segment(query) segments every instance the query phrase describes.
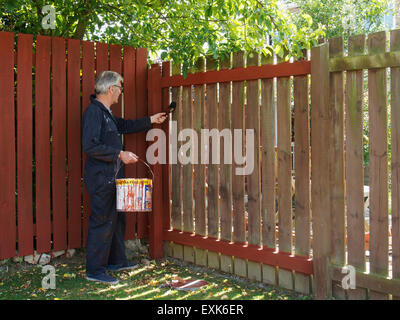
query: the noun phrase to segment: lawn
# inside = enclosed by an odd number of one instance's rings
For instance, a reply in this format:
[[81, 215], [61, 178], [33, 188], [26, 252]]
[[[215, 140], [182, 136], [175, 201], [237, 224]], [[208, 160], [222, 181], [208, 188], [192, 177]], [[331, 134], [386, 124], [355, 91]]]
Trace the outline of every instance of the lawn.
[[[144, 256], [137, 257], [138, 261], [142, 261], [139, 268], [132, 271], [124, 271], [112, 273], [121, 281], [116, 285], [106, 285], [85, 280], [85, 269], [84, 250], [78, 250], [74, 257], [69, 259], [63, 258], [56, 258], [48, 264], [55, 267], [56, 274], [55, 289], [43, 289], [42, 280], [46, 273], [42, 273], [42, 265], [31, 265], [21, 261], [15, 263], [11, 259], [5, 263], [0, 264], [0, 300], [133, 300], [280, 300], [309, 300], [313, 297], [282, 290], [256, 282], [252, 282], [236, 276], [200, 267], [173, 259], [163, 259], [155, 261], [143, 260]], [[208, 284], [200, 289], [192, 291], [180, 291], [166, 286], [171, 280], [180, 278], [185, 279], [205, 280]]]

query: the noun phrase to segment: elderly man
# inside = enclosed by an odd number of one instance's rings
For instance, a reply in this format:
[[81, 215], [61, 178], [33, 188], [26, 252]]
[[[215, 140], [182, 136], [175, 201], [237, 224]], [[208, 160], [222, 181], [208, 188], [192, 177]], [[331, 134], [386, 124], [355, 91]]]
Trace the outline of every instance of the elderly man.
[[[163, 123], [167, 117], [167, 113], [160, 113], [137, 120], [126, 120], [113, 116], [110, 107], [117, 102], [122, 91], [122, 78], [118, 73], [104, 70], [96, 80], [95, 87], [95, 95], [91, 95], [91, 103], [84, 112], [82, 126], [82, 141], [83, 149], [87, 156], [84, 174], [84, 181], [91, 198], [90, 202], [91, 210], [87, 239], [86, 272], [86, 279], [115, 285], [119, 281], [107, 273], [106, 270], [115, 271], [132, 269], [137, 266], [126, 259], [124, 239], [126, 223], [125, 213], [116, 212], [116, 197], [115, 176], [121, 161], [125, 164], [133, 164], [139, 160], [133, 152], [123, 150], [121, 134], [135, 133], [151, 129], [151, 123]], [[123, 178], [123, 167], [118, 174], [117, 178]]]

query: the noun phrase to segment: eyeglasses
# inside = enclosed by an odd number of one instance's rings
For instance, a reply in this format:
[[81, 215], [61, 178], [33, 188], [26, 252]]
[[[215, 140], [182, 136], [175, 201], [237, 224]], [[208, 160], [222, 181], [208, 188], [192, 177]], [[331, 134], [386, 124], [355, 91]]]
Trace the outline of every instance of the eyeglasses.
[[119, 89], [122, 94], [123, 91], [123, 87], [116, 85], [113, 86], [119, 88]]

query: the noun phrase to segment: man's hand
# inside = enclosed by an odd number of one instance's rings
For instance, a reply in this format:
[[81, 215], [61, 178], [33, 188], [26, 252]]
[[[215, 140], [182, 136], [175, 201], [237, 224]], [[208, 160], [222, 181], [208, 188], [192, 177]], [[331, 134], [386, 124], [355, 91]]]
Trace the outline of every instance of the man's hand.
[[168, 118], [168, 114], [164, 112], [160, 113], [157, 113], [150, 117], [151, 121], [151, 123], [161, 124]]
[[138, 160], [138, 156], [131, 152], [127, 151], [121, 151], [119, 155], [119, 159], [121, 159], [121, 160], [125, 165], [129, 164], [133, 164], [137, 162]]

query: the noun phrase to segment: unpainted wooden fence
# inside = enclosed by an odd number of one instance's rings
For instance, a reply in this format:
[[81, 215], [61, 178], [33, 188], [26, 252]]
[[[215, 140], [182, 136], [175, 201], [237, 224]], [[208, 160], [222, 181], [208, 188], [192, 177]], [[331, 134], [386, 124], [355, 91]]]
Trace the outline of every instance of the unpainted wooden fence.
[[[390, 48], [388, 52], [385, 32], [373, 34], [350, 37], [348, 41], [348, 52], [345, 56], [343, 37], [334, 39], [311, 50], [311, 60], [291, 63], [275, 63], [255, 53], [233, 55], [231, 61], [199, 61], [198, 67], [202, 71], [189, 75], [185, 80], [180, 74], [180, 66], [173, 66], [171, 75], [169, 64], [164, 64], [161, 84], [165, 101], [178, 101], [178, 108], [174, 116], [178, 129], [194, 128], [200, 137], [201, 129], [255, 129], [255, 167], [253, 173], [245, 177], [234, 175], [235, 164], [173, 164], [164, 176], [171, 181], [171, 214], [165, 216], [163, 237], [165, 253], [170, 256], [260, 281], [305, 293], [313, 293], [317, 298], [362, 299], [395, 299], [399, 298], [400, 246], [400, 192], [399, 188], [400, 152], [400, 93], [399, 75], [400, 59], [399, 30], [390, 31]], [[363, 138], [369, 146], [369, 207], [365, 211]], [[366, 112], [368, 116], [369, 134], [363, 135], [363, 118]], [[171, 151], [179, 157], [180, 147], [190, 140], [183, 140]], [[354, 267], [355, 274], [345, 274], [344, 266]], [[292, 178], [295, 185], [294, 196], [291, 191]], [[347, 283], [356, 286], [345, 290]], [[220, 155], [223, 160], [223, 141]], [[172, 89], [171, 98], [166, 88]], [[389, 154], [388, 141], [392, 147]], [[294, 142], [294, 153], [290, 150]]]

